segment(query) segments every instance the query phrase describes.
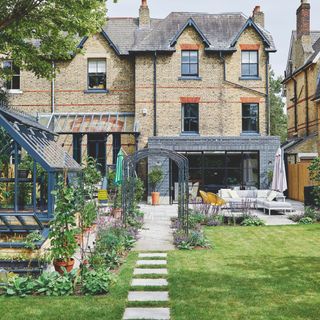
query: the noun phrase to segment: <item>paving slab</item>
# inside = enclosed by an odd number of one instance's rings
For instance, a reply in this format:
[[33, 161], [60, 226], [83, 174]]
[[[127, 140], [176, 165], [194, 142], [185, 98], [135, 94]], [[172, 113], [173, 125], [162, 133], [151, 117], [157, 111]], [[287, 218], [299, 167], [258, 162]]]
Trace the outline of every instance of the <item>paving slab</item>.
[[131, 291], [133, 292], [129, 292], [128, 299], [128, 301], [133, 302], [152, 302], [165, 301], [169, 301], [169, 296], [168, 292], [160, 291]]
[[166, 251], [175, 250], [173, 243], [173, 236], [171, 226], [171, 217], [178, 217], [178, 207], [176, 206], [163, 205], [155, 206], [145, 205], [141, 205], [140, 209], [145, 213], [144, 220], [144, 226], [139, 234], [139, 238], [133, 250], [141, 252], [149, 251]]
[[165, 260], [138, 260], [136, 264], [139, 266], [144, 265], [146, 266], [151, 265], [166, 265], [167, 263], [167, 261]]
[[140, 253], [139, 256], [139, 258], [167, 258], [167, 253]]
[[161, 287], [166, 286], [168, 285], [168, 281], [165, 279], [133, 279], [131, 285], [132, 287], [141, 286], [145, 287], [146, 286], [157, 286]]
[[135, 268], [134, 271], [134, 275], [150, 275], [155, 274], [162, 275], [166, 275], [168, 274], [168, 270], [166, 268], [160, 269], [152, 268], [154, 269], [140, 268]]
[[156, 320], [170, 320], [170, 312], [169, 308], [126, 308], [124, 313], [123, 320], [136, 320], [141, 319]]

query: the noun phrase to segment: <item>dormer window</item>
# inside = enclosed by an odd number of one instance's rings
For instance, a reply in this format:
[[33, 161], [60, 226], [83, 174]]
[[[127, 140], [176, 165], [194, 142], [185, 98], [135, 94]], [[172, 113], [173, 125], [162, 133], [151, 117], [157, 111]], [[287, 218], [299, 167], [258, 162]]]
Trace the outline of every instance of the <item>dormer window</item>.
[[242, 51], [242, 59], [241, 72], [241, 76], [244, 78], [255, 78], [259, 76], [258, 65], [258, 51], [254, 50], [252, 51], [244, 50], [246, 51]]
[[181, 73], [182, 77], [198, 77], [199, 75], [199, 52], [196, 50], [191, 50], [193, 51], [187, 50], [183, 50], [182, 52], [181, 67]]

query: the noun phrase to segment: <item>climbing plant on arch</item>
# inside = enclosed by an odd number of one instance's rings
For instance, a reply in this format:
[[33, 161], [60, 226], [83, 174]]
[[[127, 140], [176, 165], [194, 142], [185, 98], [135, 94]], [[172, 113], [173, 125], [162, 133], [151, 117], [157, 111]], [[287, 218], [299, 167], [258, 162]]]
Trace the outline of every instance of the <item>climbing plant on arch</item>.
[[125, 224], [128, 216], [131, 214], [133, 209], [132, 205], [134, 200], [135, 182], [134, 184], [136, 167], [141, 160], [154, 156], [167, 158], [175, 162], [178, 167], [178, 181], [179, 189], [178, 212], [178, 216], [180, 224], [186, 233], [188, 233], [188, 220], [189, 188], [188, 184], [189, 176], [189, 166], [188, 159], [184, 156], [174, 151], [166, 149], [142, 149], [131, 155], [126, 156], [123, 161], [123, 174], [122, 199], [123, 219]]

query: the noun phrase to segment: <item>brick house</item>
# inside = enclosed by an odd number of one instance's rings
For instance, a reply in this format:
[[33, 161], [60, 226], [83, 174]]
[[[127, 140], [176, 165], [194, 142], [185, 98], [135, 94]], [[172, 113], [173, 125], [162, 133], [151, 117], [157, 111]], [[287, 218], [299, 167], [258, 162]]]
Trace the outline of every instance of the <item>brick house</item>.
[[319, 139], [319, 114], [320, 90], [320, 31], [312, 31], [310, 27], [310, 13], [311, 7], [309, 1], [305, 0], [301, 0], [301, 4], [297, 11], [297, 29], [292, 32], [290, 47], [284, 83], [287, 103], [288, 123], [288, 141], [285, 146], [286, 155], [289, 163], [307, 162], [318, 156], [320, 148]]
[[[106, 25], [99, 34], [82, 40], [79, 45], [85, 53], [76, 55], [72, 60], [58, 64], [61, 71], [53, 82], [35, 78], [31, 73], [18, 70], [11, 86], [11, 104], [28, 112], [37, 114], [41, 122], [59, 134], [59, 141], [79, 162], [86, 153], [97, 158], [104, 168], [115, 163], [116, 156], [121, 146], [130, 154], [138, 148], [167, 148], [183, 153], [190, 159], [190, 181], [198, 181], [203, 189], [215, 191], [226, 186], [249, 188], [264, 188], [268, 186], [267, 172], [272, 169], [274, 156], [280, 143], [279, 137], [269, 137], [269, 54], [276, 51], [272, 37], [264, 27], [264, 15], [259, 6], [255, 8], [252, 17], [248, 18], [241, 13], [212, 14], [173, 12], [163, 19], [151, 19], [147, 0], [142, 0], [139, 18], [109, 18]], [[148, 167], [161, 164], [166, 174], [161, 188], [162, 200], [167, 203], [175, 199], [177, 175], [176, 166], [165, 159], [149, 159]]]

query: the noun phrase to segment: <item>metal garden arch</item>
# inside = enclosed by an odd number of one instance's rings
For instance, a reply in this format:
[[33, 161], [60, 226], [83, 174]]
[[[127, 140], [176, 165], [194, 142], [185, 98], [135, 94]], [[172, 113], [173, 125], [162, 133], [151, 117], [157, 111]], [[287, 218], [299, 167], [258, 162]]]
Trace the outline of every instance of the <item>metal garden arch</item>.
[[125, 224], [127, 219], [130, 214], [132, 209], [131, 204], [133, 203], [135, 183], [135, 175], [136, 165], [142, 160], [152, 156], [169, 158], [177, 164], [178, 168], [179, 199], [178, 202], [178, 217], [181, 225], [185, 232], [188, 232], [188, 220], [189, 188], [188, 184], [189, 176], [189, 163], [186, 157], [174, 151], [166, 149], [142, 149], [131, 155], [125, 157], [123, 161], [123, 172], [122, 199], [123, 219]]

